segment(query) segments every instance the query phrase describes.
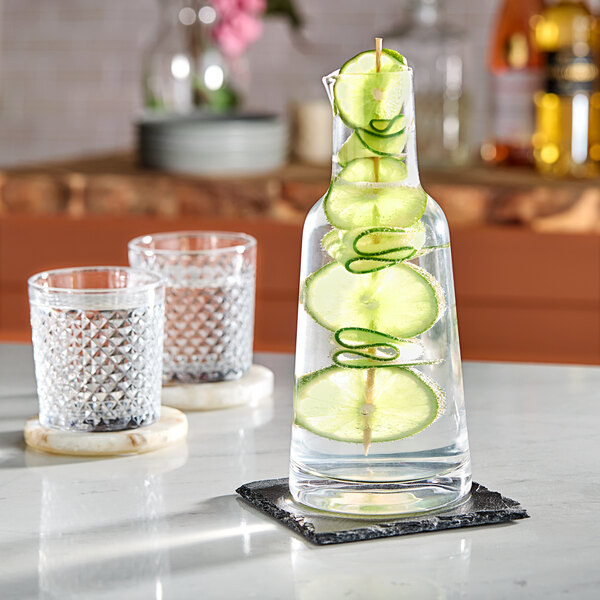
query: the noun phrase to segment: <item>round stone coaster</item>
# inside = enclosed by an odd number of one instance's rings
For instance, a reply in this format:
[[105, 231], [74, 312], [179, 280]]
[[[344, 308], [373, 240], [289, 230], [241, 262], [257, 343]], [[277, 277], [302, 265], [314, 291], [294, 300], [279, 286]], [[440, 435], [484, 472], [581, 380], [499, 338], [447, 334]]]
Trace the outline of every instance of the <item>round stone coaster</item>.
[[273, 393], [274, 385], [274, 373], [269, 369], [261, 365], [252, 365], [247, 374], [237, 380], [209, 383], [185, 384], [163, 387], [162, 394], [162, 404], [183, 410], [194, 411], [221, 409], [240, 405], [269, 396]]
[[55, 454], [81, 456], [106, 456], [140, 454], [164, 448], [175, 444], [186, 437], [188, 429], [187, 417], [180, 411], [174, 408], [162, 406], [160, 419], [151, 425], [143, 427], [113, 432], [82, 432], [66, 431], [45, 427], [40, 424], [37, 416], [30, 419], [25, 424], [24, 433], [26, 444], [31, 447], [44, 452]]

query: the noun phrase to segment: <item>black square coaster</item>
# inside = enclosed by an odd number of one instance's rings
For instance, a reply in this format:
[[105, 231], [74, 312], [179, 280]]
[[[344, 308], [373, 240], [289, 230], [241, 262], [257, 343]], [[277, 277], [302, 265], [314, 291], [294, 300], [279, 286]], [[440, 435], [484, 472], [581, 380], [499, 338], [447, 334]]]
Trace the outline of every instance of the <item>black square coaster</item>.
[[358, 541], [464, 527], [498, 524], [529, 517], [525, 509], [517, 502], [474, 482], [469, 500], [459, 506], [440, 512], [399, 518], [385, 517], [378, 519], [370, 518], [337, 517], [301, 506], [293, 502], [289, 491], [287, 478], [251, 482], [242, 486], [235, 491], [256, 508], [303, 536], [312, 543], [322, 545]]

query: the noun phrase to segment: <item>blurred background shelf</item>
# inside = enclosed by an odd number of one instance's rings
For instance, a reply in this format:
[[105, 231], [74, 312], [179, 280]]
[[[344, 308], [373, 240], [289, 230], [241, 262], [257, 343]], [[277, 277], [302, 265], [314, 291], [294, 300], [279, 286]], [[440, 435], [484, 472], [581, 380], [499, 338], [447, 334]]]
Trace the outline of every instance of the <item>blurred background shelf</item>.
[[[200, 177], [168, 174], [139, 167], [133, 153], [120, 153], [67, 161], [44, 163], [0, 171], [0, 215], [26, 214], [31, 215], [64, 214], [76, 217], [106, 214], [172, 217], [194, 215], [206, 215], [248, 218], [273, 218], [281, 222], [301, 223], [314, 203], [328, 188], [331, 168], [293, 163], [265, 175], [242, 177]], [[451, 225], [466, 226], [487, 224], [520, 226], [541, 232], [584, 233], [600, 233], [600, 179], [584, 180], [563, 180], [541, 176], [528, 168], [471, 166], [466, 168], [422, 169], [421, 176], [424, 187], [443, 208]]]
[[[126, 243], [131, 237], [151, 232], [186, 229], [246, 231], [259, 241], [259, 261], [255, 347], [263, 351], [293, 351], [298, 291], [301, 226], [307, 211], [328, 188], [329, 168], [292, 165], [262, 177], [208, 178], [176, 176], [140, 169], [130, 153], [5, 170], [0, 176], [0, 340], [29, 340], [26, 278], [35, 272], [52, 267], [92, 264], [127, 264]], [[429, 170], [422, 172], [425, 189], [442, 205], [451, 226], [461, 342], [465, 359], [600, 363], [600, 187], [597, 181], [556, 181], [542, 178], [527, 170], [510, 169], [510, 177], [505, 171], [481, 167], [464, 170]]]

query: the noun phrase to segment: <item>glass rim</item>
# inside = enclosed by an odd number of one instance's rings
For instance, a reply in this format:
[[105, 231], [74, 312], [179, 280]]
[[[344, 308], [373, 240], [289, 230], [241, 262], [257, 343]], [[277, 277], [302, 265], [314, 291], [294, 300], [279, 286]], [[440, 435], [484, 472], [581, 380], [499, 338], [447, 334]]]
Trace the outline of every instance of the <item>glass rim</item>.
[[[209, 231], [192, 230], [188, 231], [164, 232], [143, 235], [134, 238], [128, 242], [128, 249], [132, 251], [140, 252], [150, 255], [203, 255], [222, 254], [245, 251], [257, 246], [257, 240], [252, 236], [242, 232], [220, 231]], [[240, 243], [225, 247], [187, 250], [174, 249], [153, 248], [143, 244], [145, 242], [171, 240], [181, 237], [200, 238], [207, 238], [211, 236], [216, 236], [233, 240], [239, 240]]]
[[[39, 272], [29, 277], [27, 281], [29, 287], [41, 293], [52, 293], [82, 295], [112, 295], [127, 294], [151, 291], [166, 285], [163, 277], [151, 271], [127, 266], [101, 266], [68, 267], [48, 270]], [[118, 271], [125, 272], [129, 274], [142, 275], [146, 277], [148, 281], [139, 284], [120, 288], [73, 288], [50, 286], [43, 285], [38, 282], [40, 279], [47, 278], [52, 275], [62, 275], [70, 273], [99, 272], [116, 272]]]

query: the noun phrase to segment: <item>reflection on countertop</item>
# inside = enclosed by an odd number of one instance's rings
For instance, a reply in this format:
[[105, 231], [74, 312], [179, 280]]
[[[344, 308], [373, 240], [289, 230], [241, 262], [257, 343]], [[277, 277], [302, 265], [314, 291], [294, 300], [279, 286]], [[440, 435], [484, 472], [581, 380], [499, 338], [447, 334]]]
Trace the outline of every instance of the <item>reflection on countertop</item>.
[[317, 547], [253, 508], [233, 493], [242, 483], [287, 475], [292, 411], [293, 357], [266, 353], [255, 358], [275, 372], [275, 392], [272, 401], [228, 410], [191, 414], [187, 443], [145, 455], [105, 459], [89, 459], [51, 456], [25, 450], [19, 429], [36, 410], [30, 346], [0, 345], [0, 458], [0, 540], [0, 595], [3, 600], [55, 599], [64, 600], [159, 600], [192, 598], [281, 600], [422, 598], [436, 600], [528, 597], [555, 600], [570, 595], [580, 600], [596, 600], [600, 532], [594, 493], [600, 484], [596, 466], [599, 370], [595, 367], [466, 363], [464, 370], [474, 471], [479, 481], [520, 501], [532, 517], [512, 524], [468, 528]]

